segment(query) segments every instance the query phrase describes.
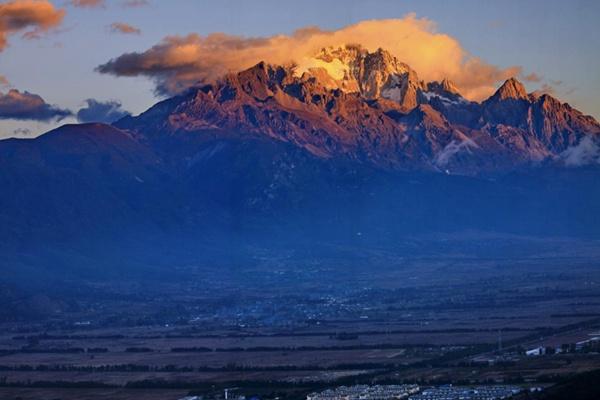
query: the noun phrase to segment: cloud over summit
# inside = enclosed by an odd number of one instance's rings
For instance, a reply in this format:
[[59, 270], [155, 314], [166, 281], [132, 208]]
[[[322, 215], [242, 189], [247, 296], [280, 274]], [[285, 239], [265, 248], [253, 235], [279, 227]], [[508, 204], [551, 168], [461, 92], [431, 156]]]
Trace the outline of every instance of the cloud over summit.
[[328, 31], [315, 27], [307, 27], [296, 31], [290, 35], [277, 35], [266, 37], [247, 37], [216, 33], [205, 36], [194, 34], [183, 36], [169, 36], [146, 51], [126, 53], [98, 67], [97, 71], [118, 76], [147, 76], [155, 81], [158, 93], [173, 94], [200, 81], [213, 80], [228, 72], [236, 72], [250, 67], [261, 61], [276, 64], [288, 64], [293, 62], [302, 65], [324, 47], [335, 47], [347, 44], [359, 44], [371, 51], [380, 47], [389, 51], [401, 61], [407, 63], [419, 73], [421, 79], [428, 81], [448, 78], [455, 82], [466, 97], [478, 100], [490, 95], [499, 81], [520, 73], [520, 67], [499, 68], [469, 54], [454, 37], [437, 32], [435, 24], [430, 20], [410, 14], [401, 19], [367, 20], [336, 30]]

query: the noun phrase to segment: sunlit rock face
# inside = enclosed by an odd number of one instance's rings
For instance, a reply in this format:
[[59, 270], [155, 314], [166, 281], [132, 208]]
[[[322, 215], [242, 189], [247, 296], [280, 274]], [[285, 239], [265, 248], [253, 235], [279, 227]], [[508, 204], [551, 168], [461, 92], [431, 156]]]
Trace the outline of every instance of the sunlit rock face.
[[570, 106], [547, 94], [540, 95], [527, 93], [523, 84], [514, 78], [510, 78], [489, 98], [482, 103], [482, 112], [480, 122], [483, 131], [489, 133], [498, 142], [514, 151], [527, 152], [531, 160], [541, 160], [559, 156], [580, 141], [587, 135], [597, 136], [600, 132], [599, 123], [592, 117], [584, 115]]
[[307, 72], [317, 77], [321, 77], [325, 75], [332, 80], [328, 86], [338, 88], [349, 93], [356, 92], [366, 99], [373, 100], [382, 98], [392, 100], [400, 105], [402, 109], [409, 111], [418, 105], [418, 96], [420, 91], [424, 90], [425, 86], [423, 82], [419, 80], [417, 73], [406, 64], [401, 62], [384, 49], [379, 49], [372, 53], [357, 45], [348, 45], [336, 48], [325, 48], [313, 58], [298, 67], [298, 73]]

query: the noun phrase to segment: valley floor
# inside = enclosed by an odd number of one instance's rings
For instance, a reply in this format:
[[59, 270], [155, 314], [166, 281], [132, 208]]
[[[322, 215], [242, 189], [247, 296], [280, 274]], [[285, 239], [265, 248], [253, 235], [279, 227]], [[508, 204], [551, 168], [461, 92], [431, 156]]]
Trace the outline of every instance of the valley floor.
[[91, 296], [76, 295], [60, 302], [50, 297], [34, 298], [47, 306], [65, 309], [46, 318], [3, 322], [0, 327], [0, 399], [177, 399], [190, 392], [218, 398], [226, 387], [236, 387], [239, 395], [301, 399], [311, 392], [336, 385], [361, 383], [476, 384], [500, 383], [530, 386], [549, 386], [573, 375], [598, 368], [600, 364], [600, 324], [600, 272], [594, 243], [574, 248], [554, 244], [536, 252], [509, 256], [452, 254], [406, 258], [382, 249], [336, 249], [345, 257], [332, 258], [322, 254], [291, 257], [285, 252], [267, 254], [258, 248], [256, 261], [242, 269], [222, 269], [188, 265], [174, 269], [189, 279], [126, 282], [86, 281], [84, 286]]

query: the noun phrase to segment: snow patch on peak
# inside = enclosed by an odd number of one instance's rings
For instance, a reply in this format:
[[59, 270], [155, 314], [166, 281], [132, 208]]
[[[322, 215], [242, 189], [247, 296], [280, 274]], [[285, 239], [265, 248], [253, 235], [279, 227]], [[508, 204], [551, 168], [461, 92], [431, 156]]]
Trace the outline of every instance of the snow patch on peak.
[[325, 61], [319, 58], [311, 58], [304, 60], [304, 62], [298, 65], [298, 67], [293, 72], [299, 77], [306, 73], [311, 73], [311, 70], [318, 68], [320, 68], [324, 70], [328, 73], [330, 77], [336, 80], [342, 80], [349, 75], [349, 65], [342, 62], [342, 60], [336, 58], [330, 61]]
[[465, 104], [469, 102], [465, 99], [461, 97], [457, 97], [453, 99], [443, 96], [437, 93], [433, 92], [425, 91], [427, 92], [421, 92], [429, 103], [432, 99], [437, 98], [445, 104], [448, 105], [453, 104], [451, 105], [456, 105]]

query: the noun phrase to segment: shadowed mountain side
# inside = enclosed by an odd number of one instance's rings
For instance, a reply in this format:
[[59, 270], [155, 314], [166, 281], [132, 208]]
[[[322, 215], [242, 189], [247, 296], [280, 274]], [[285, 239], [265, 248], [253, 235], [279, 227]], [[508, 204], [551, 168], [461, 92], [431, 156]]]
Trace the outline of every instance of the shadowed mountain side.
[[110, 238], [129, 232], [164, 234], [210, 232], [262, 232], [267, 235], [350, 237], [358, 232], [372, 232], [374, 240], [391, 240], [394, 236], [428, 232], [456, 232], [469, 229], [542, 235], [597, 235], [598, 225], [589, 222], [598, 212], [598, 169], [594, 167], [571, 169], [552, 167], [518, 171], [492, 178], [459, 176], [427, 172], [394, 172], [378, 169], [346, 159], [322, 158], [286, 142], [253, 136], [206, 140], [203, 135], [175, 135], [163, 159], [135, 136], [106, 125], [66, 126], [34, 140], [11, 140], [0, 142], [0, 184], [12, 195], [0, 197], [3, 238], [19, 242], [36, 239], [71, 240], [104, 235]]

